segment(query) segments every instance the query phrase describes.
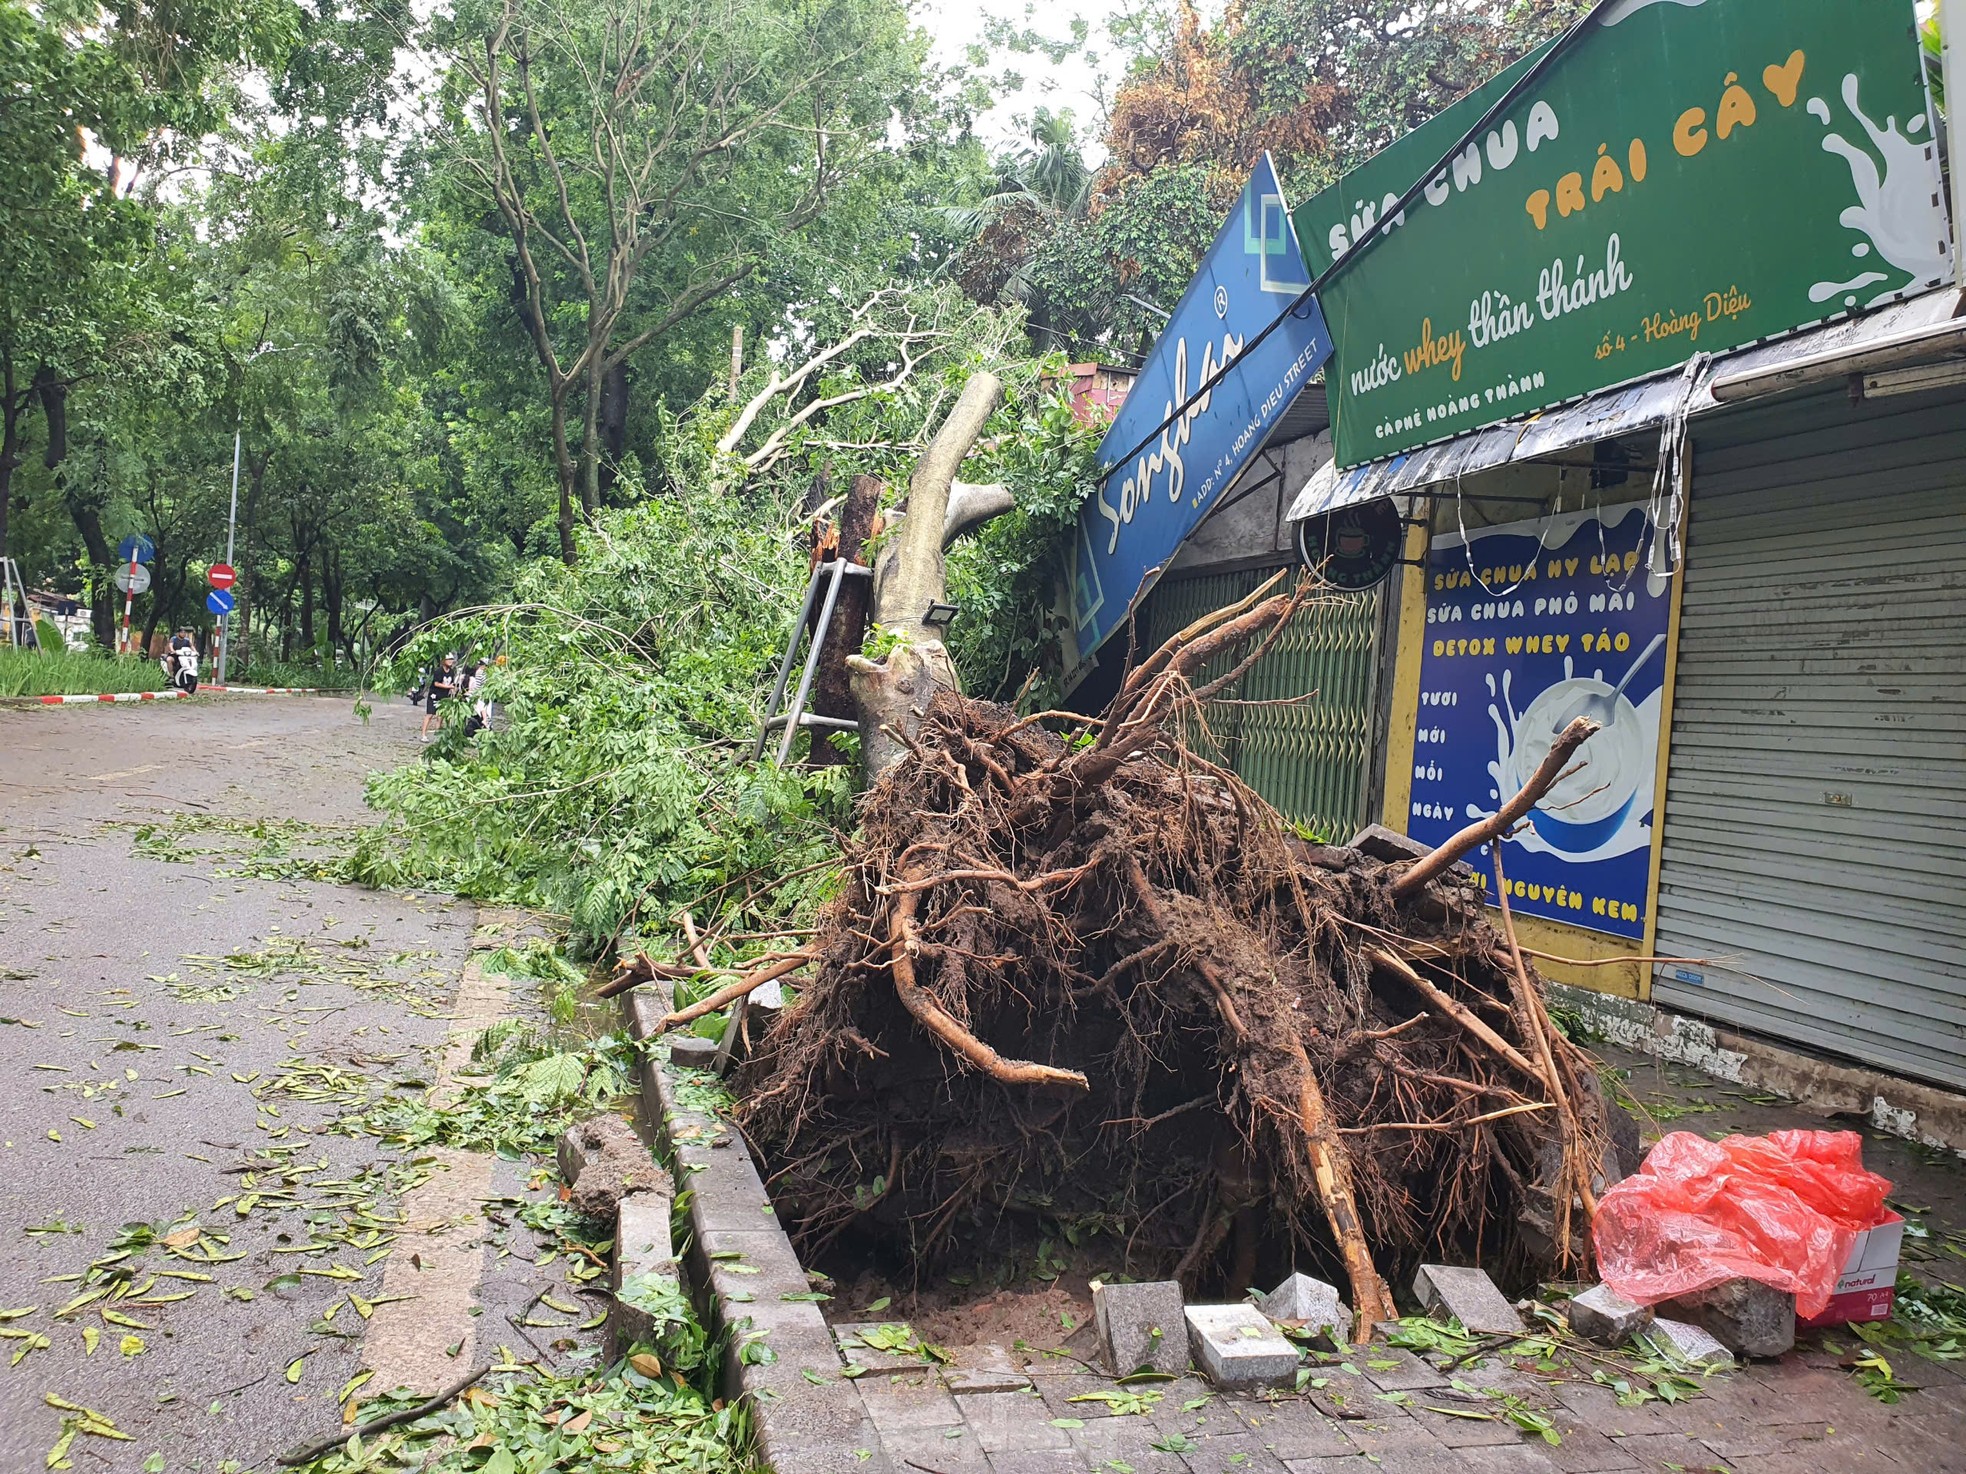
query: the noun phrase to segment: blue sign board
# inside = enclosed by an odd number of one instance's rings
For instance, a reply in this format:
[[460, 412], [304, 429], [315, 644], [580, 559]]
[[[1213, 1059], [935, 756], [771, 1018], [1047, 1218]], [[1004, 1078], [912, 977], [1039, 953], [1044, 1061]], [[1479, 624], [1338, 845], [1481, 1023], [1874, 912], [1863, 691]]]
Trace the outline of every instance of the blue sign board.
[[118, 547], [118, 559], [126, 565], [132, 561], [141, 564], [147, 564], [154, 559], [155, 551], [153, 542], [146, 536], [139, 534], [134, 534], [124, 537]]
[[[1311, 281], [1273, 166], [1266, 153], [1168, 323], [1100, 446], [1100, 464], [1109, 471], [1079, 516], [1072, 570], [1074, 616], [1080, 657], [1087, 657], [1119, 627], [1185, 538], [1261, 448], [1274, 424], [1332, 352], [1330, 335], [1314, 299], [1290, 311]], [[1234, 370], [1177, 416], [1176, 412], [1227, 364]], [[1258, 344], [1257, 336], [1281, 317], [1281, 324]]]
[[225, 616], [232, 612], [236, 605], [235, 595], [228, 590], [212, 589], [207, 592], [205, 601], [209, 611], [216, 615]]
[[[1512, 910], [1630, 939], [1643, 938], [1647, 914], [1670, 583], [1647, 572], [1649, 523], [1645, 507], [1631, 505], [1435, 538], [1430, 554], [1408, 834], [1431, 846], [1498, 810], [1541, 764], [1558, 732], [1576, 715], [1594, 715], [1604, 722], [1523, 826], [1505, 842], [1503, 864]], [[1495, 884], [1492, 854], [1470, 857], [1492, 904]]]

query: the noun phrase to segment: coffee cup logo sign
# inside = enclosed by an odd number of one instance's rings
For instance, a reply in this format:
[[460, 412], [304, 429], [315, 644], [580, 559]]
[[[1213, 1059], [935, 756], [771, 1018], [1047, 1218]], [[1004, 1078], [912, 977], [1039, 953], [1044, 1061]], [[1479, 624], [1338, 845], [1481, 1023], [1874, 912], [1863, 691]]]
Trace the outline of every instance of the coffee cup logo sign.
[[1297, 544], [1301, 563], [1330, 588], [1356, 592], [1373, 587], [1384, 580], [1398, 564], [1406, 527], [1393, 500], [1387, 496], [1304, 520], [1297, 523]]
[[[1633, 506], [1436, 538], [1426, 569], [1427, 605], [1407, 833], [1435, 845], [1476, 819], [1492, 816], [1535, 772], [1563, 727], [1580, 714], [1601, 726], [1509, 844], [1504, 868], [1514, 910], [1630, 939], [1643, 938], [1647, 905], [1670, 586], [1643, 566], [1649, 535], [1645, 508]], [[1495, 885], [1492, 858], [1471, 860], [1492, 903]]]
[[1330, 380], [1338, 461], [1343, 466], [1421, 446], [1673, 367], [1697, 352], [1719, 352], [1938, 286], [1951, 279], [1951, 250], [1931, 123], [1904, 1], [1630, 0], [1610, 8], [1484, 132], [1455, 154], [1406, 211], [1394, 209], [1406, 188], [1460, 138], [1537, 59], [1528, 56], [1301, 208], [1296, 221], [1316, 266], [1343, 258], [1376, 235], [1373, 250], [1325, 289], [1327, 311], [1345, 329]]

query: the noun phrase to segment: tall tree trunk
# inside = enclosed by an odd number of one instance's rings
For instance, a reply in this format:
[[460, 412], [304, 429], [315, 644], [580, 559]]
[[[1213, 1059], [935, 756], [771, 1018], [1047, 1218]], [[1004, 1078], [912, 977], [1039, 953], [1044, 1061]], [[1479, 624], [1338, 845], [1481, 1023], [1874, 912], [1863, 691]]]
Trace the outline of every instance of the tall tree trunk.
[[331, 659], [335, 652], [345, 650], [352, 664], [354, 660], [352, 648], [348, 648], [343, 629], [343, 608], [344, 586], [338, 558], [332, 550], [324, 554], [322, 566], [322, 599], [327, 621], [327, 632]]
[[[864, 576], [851, 576], [844, 581], [820, 654], [811, 701], [813, 714], [839, 718], [854, 718], [856, 713], [847, 658], [859, 654], [864, 642], [871, 595], [871, 580]], [[877, 476], [855, 475], [838, 516], [839, 536], [836, 557], [862, 565], [885, 486]], [[810, 762], [816, 766], [832, 766], [847, 760], [816, 728], [810, 746]]]
[[311, 657], [315, 645], [314, 624], [314, 594], [311, 549], [300, 554], [296, 566], [296, 580], [300, 614], [300, 648], [303, 655]]
[[603, 454], [599, 430], [603, 384], [600, 360], [598, 356], [589, 367], [582, 414], [581, 503], [584, 516], [590, 523], [599, 510], [600, 471]]
[[21, 422], [27, 401], [26, 394], [17, 394], [13, 360], [9, 354], [0, 365], [0, 557], [7, 557], [12, 494], [11, 488], [14, 471], [20, 463]]
[[559, 495], [558, 526], [561, 557], [571, 567], [577, 558], [573, 534], [574, 524], [573, 500], [577, 470], [567, 437], [567, 420], [565, 399], [563, 395], [552, 400], [550, 414]]
[[1003, 382], [994, 374], [979, 372], [970, 376], [957, 402], [917, 462], [910, 481], [908, 513], [894, 542], [878, 559], [872, 617], [901, 641], [880, 663], [855, 655], [848, 661], [860, 729], [863, 766], [870, 781], [907, 755], [906, 740], [911, 739], [937, 688], [958, 688], [957, 676], [937, 628], [925, 622], [927, 610], [946, 596], [945, 529], [952, 485], [962, 463], [1003, 395]]
[[85, 548], [91, 565], [91, 624], [96, 641], [105, 649], [114, 649], [116, 637], [116, 591], [110, 577], [113, 570], [114, 552], [107, 540], [101, 517], [106, 496], [99, 476], [93, 489], [84, 490], [64, 475], [59, 481], [62, 497]]
[[607, 373], [602, 386], [600, 418], [600, 444], [604, 454], [599, 469], [598, 492], [601, 505], [611, 501], [619, 464], [625, 453], [629, 403], [628, 364], [624, 361], [617, 364]]

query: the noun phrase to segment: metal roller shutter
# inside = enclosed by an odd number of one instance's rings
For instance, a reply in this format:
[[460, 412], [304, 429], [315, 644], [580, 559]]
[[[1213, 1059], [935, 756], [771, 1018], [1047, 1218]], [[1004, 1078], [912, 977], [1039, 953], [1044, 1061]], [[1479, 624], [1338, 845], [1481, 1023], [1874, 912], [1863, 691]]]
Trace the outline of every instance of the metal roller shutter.
[[1663, 1004], [1917, 1078], [1966, 1087], [1966, 400], [1954, 393], [1850, 403], [1841, 392], [1698, 422], [1666, 801], [1656, 953], [1705, 961], [1659, 966], [1654, 995]]

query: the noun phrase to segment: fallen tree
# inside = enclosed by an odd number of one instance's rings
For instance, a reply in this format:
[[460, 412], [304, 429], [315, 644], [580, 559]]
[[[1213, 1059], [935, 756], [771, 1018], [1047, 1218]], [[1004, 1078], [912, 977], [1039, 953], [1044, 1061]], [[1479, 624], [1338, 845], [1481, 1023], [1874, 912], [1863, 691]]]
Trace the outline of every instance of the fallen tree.
[[[1432, 857], [1310, 845], [1244, 784], [1185, 745], [1179, 733], [1275, 639], [1308, 592], [1249, 598], [1182, 631], [1132, 673], [1106, 714], [1067, 739], [1032, 718], [940, 688], [881, 734], [902, 752], [867, 794], [842, 889], [799, 958], [817, 969], [738, 1079], [741, 1123], [769, 1160], [778, 1212], [810, 1250], [848, 1232], [889, 1242], [923, 1265], [1060, 1220], [1111, 1230], [1133, 1272], [1165, 1272], [1234, 1292], [1285, 1266], [1321, 1267], [1348, 1280], [1362, 1334], [1393, 1312], [1387, 1286], [1429, 1259], [1477, 1260], [1507, 1279], [1587, 1270], [1594, 1195], [1620, 1163], [1591, 1062], [1554, 1027], [1510, 928], [1491, 925], [1459, 856], [1506, 829], [1561, 775], [1595, 727], [1573, 722], [1522, 795]], [[1242, 656], [1227, 676], [1197, 689], [1191, 679], [1213, 656]], [[726, 1002], [755, 980], [746, 975], [718, 991]], [[784, 955], [753, 976], [784, 975]]]

